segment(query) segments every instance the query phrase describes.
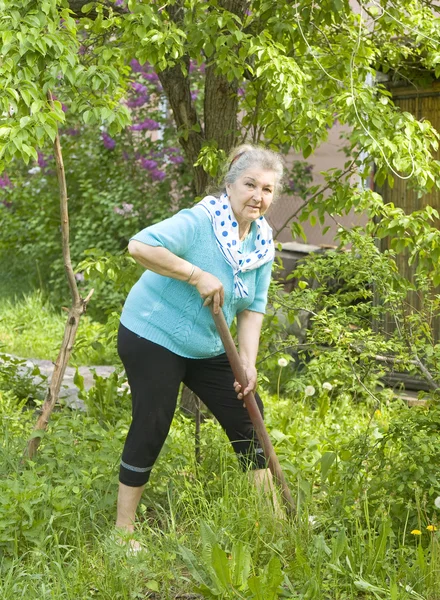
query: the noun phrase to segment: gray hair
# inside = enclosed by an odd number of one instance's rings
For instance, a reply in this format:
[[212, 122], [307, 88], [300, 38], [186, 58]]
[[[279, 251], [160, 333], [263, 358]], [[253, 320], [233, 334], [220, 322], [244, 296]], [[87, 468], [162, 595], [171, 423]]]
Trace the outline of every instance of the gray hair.
[[224, 174], [223, 179], [223, 189], [225, 189], [226, 185], [234, 183], [248, 169], [257, 167], [263, 170], [273, 171], [276, 176], [274, 194], [274, 199], [282, 191], [283, 185], [284, 164], [280, 154], [266, 148], [249, 144], [243, 144], [233, 149], [230, 154], [226, 166], [227, 170]]

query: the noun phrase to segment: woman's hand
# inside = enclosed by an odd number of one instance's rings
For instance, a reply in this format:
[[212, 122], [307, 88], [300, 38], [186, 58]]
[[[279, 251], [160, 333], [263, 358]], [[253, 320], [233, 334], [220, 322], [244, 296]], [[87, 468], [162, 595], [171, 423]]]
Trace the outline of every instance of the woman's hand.
[[234, 383], [234, 388], [238, 399], [241, 400], [250, 392], [255, 392], [257, 384], [257, 369], [253, 366], [247, 366], [243, 365], [244, 370], [248, 381], [248, 384], [242, 392], [242, 387], [236, 380]]
[[224, 300], [224, 290], [223, 285], [219, 279], [213, 275], [205, 271], [199, 270], [200, 272], [195, 274], [190, 283], [195, 286], [204, 301], [203, 306], [208, 306], [212, 301], [213, 305], [214, 313], [218, 314], [221, 306], [223, 306]]

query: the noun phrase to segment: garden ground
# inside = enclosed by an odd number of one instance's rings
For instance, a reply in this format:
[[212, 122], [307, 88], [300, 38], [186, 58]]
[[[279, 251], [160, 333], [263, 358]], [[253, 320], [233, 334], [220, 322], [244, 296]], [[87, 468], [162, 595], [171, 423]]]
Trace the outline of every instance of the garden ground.
[[[95, 387], [83, 395], [89, 411], [85, 414], [61, 408], [55, 413], [35, 460], [22, 465], [22, 454], [32, 429], [39, 400], [21, 396], [11, 383], [11, 371], [1, 374], [0, 408], [2, 413], [0, 502], [1, 598], [63, 599], [206, 598], [283, 598], [343, 600], [363, 598], [419, 599], [432, 600], [440, 598], [437, 585], [439, 568], [438, 514], [432, 494], [422, 494], [417, 484], [419, 464], [412, 464], [393, 428], [404, 419], [409, 445], [414, 434], [414, 416], [419, 410], [435, 421], [435, 407], [408, 409], [402, 401], [391, 394], [382, 406], [354, 403], [335, 383], [326, 401], [303, 395], [293, 398], [264, 395], [267, 410], [266, 421], [277, 452], [297, 502], [298, 514], [292, 521], [276, 519], [269, 505], [256, 493], [245, 475], [239, 472], [225, 437], [214, 420], [206, 419], [202, 426], [201, 465], [194, 461], [194, 423], [178, 413], [140, 508], [137, 537], [146, 550], [138, 555], [130, 555], [112, 539], [119, 457], [131, 414], [129, 398], [116, 373], [107, 379], [97, 378]], [[30, 319], [26, 311], [41, 314], [42, 305], [35, 298], [12, 309], [23, 319]], [[46, 322], [39, 326], [40, 342], [51, 344], [48, 323], [59, 318], [46, 304]], [[21, 331], [15, 330], [13, 349], [9, 344], [3, 320], [0, 332], [4, 350], [17, 349], [23, 341]], [[430, 461], [434, 459], [425, 439], [418, 439]], [[7, 318], [8, 327], [13, 322], [12, 313]], [[426, 460], [425, 471], [431, 477]]]

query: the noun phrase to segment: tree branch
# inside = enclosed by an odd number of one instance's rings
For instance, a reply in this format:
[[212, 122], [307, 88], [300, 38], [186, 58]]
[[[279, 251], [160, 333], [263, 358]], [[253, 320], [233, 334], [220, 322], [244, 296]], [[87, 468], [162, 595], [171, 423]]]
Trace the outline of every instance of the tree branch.
[[[277, 229], [273, 236], [275, 240], [279, 234], [289, 223], [293, 219], [309, 204], [318, 197], [326, 191], [331, 188], [333, 182], [329, 182], [328, 184], [319, 190], [309, 198], [292, 214], [287, 218], [281, 227]], [[350, 164], [348, 168], [340, 175], [339, 179], [340, 179], [351, 171], [359, 155], [357, 155]]]

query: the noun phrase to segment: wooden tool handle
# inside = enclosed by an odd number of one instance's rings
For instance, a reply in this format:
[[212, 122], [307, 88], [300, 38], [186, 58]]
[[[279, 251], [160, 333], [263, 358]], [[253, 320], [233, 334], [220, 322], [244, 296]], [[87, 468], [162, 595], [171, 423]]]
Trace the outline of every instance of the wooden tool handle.
[[[273, 475], [275, 482], [279, 485], [286, 508], [289, 513], [295, 512], [295, 504], [289, 489], [271, 441], [264, 424], [263, 419], [254, 396], [253, 392], [249, 392], [243, 399], [249, 414], [256, 433], [263, 450], [269, 468]], [[244, 391], [248, 383], [245, 371], [223, 314], [222, 310], [215, 314], [211, 305], [210, 307], [211, 313], [223, 344], [234, 375], [237, 381]]]

